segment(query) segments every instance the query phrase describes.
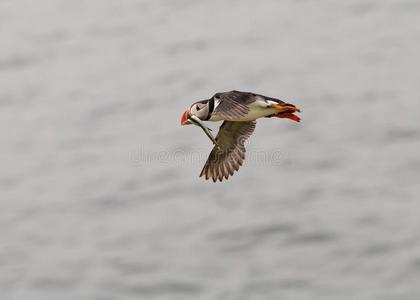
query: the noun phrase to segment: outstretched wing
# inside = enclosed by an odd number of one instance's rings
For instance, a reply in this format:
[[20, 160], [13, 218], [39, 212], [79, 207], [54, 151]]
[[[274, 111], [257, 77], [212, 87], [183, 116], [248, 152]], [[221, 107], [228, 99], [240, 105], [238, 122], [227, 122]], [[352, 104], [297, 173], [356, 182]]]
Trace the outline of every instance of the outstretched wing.
[[214, 182], [223, 180], [223, 177], [228, 179], [229, 175], [233, 175], [234, 171], [238, 171], [245, 158], [245, 142], [253, 132], [256, 126], [256, 121], [241, 122], [224, 121], [220, 128], [216, 138], [218, 145], [215, 145], [210, 154], [207, 161], [202, 170], [200, 176], [205, 176], [206, 180], [212, 178]]
[[242, 117], [246, 115], [249, 111], [248, 104], [254, 102], [256, 95], [248, 92], [232, 91], [227, 92], [214, 94], [214, 99], [216, 103], [216, 107], [212, 113], [212, 115], [216, 115], [228, 120], [231, 119], [237, 119]]

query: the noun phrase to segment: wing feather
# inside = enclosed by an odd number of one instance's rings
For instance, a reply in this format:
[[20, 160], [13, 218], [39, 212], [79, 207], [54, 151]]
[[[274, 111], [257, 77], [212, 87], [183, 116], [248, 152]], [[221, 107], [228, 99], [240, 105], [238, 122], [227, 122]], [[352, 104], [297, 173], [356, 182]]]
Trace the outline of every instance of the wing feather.
[[234, 171], [238, 171], [245, 158], [245, 142], [253, 132], [256, 126], [256, 121], [240, 122], [224, 121], [216, 137], [216, 140], [219, 146], [214, 146], [199, 176], [205, 176], [206, 181], [211, 178], [214, 182], [223, 180], [223, 178], [227, 179], [234, 174]]
[[215, 94], [214, 97], [218, 102], [217, 106], [212, 113], [212, 115], [216, 115], [221, 117], [227, 120], [232, 120], [240, 118], [247, 115], [249, 111], [248, 103], [249, 104], [255, 101], [255, 94], [247, 92], [233, 91]]

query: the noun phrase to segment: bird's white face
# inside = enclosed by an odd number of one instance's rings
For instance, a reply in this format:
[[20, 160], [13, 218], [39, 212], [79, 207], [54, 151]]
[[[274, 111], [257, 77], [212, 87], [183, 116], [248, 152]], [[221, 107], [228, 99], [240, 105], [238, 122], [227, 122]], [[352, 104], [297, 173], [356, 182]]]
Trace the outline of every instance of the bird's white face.
[[201, 120], [205, 120], [208, 116], [209, 112], [209, 108], [207, 103], [197, 102], [193, 104], [188, 108], [187, 108], [182, 117], [181, 121], [181, 125], [190, 125], [191, 123], [189, 120], [190, 116], [195, 116], [199, 118]]
[[195, 115], [196, 116], [202, 120], [204, 120], [207, 118], [208, 114], [208, 105], [204, 103], [196, 103], [191, 106], [190, 113], [191, 115]]

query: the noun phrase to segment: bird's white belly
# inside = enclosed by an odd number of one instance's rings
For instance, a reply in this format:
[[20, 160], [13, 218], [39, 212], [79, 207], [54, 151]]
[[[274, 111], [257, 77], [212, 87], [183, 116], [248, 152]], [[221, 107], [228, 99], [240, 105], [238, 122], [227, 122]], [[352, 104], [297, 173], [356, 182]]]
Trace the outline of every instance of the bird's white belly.
[[254, 120], [259, 118], [268, 116], [276, 113], [278, 110], [274, 108], [270, 108], [258, 106], [253, 106], [255, 107], [250, 107], [250, 110], [247, 115], [244, 116], [240, 118], [236, 119], [236, 121], [249, 121]]
[[[279, 112], [279, 110], [275, 108], [267, 107], [269, 103], [261, 101], [257, 101], [255, 102], [250, 104], [249, 107], [249, 112], [245, 116], [235, 119], [231, 119], [231, 121], [249, 121], [268, 116]], [[211, 121], [217, 121], [224, 120], [224, 118], [219, 117], [221, 116], [214, 115], [208, 120]]]

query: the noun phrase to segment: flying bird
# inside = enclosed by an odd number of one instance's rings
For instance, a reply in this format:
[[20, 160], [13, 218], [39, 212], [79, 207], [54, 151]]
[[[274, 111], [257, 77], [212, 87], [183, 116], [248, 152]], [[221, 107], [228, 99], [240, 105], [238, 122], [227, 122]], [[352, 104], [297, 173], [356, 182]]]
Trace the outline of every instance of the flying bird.
[[[256, 126], [256, 119], [263, 117], [268, 117], [287, 118], [300, 123], [300, 118], [293, 113], [300, 112], [293, 104], [283, 102], [282, 100], [249, 92], [234, 91], [217, 93], [209, 99], [195, 102], [182, 114], [181, 125], [187, 125], [194, 124], [200, 126], [212, 140], [215, 145], [212, 150], [199, 176], [204, 176], [207, 181], [210, 177], [215, 182], [218, 180], [228, 179], [229, 175], [233, 175], [234, 171], [238, 171], [245, 158], [245, 142], [252, 134]], [[214, 139], [209, 130], [202, 121], [220, 121], [224, 120], [215, 139]]]

